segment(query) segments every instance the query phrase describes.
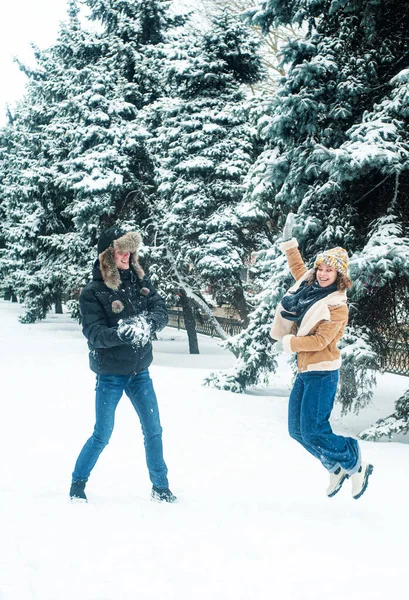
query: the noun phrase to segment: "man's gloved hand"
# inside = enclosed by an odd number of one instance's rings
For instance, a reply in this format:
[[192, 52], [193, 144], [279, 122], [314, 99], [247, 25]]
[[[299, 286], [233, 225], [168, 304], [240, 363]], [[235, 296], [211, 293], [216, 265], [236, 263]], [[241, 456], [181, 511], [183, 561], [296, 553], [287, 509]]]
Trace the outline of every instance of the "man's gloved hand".
[[283, 352], [283, 344], [282, 340], [278, 340], [275, 344], [274, 349], [275, 347], [276, 352], [279, 353]]
[[150, 341], [152, 332], [150, 323], [147, 320], [143, 315], [138, 315], [118, 322], [117, 334], [121, 341], [137, 346], [145, 346]]
[[290, 240], [293, 236], [292, 231], [293, 231], [295, 215], [291, 211], [287, 216], [283, 231], [283, 235], [282, 238], [284, 242]]

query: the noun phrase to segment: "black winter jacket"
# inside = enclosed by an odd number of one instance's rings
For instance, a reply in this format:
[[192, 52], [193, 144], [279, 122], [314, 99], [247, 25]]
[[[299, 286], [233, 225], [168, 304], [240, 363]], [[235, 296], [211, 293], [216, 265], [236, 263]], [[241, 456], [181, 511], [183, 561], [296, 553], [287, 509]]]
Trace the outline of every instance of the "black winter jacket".
[[111, 289], [104, 284], [97, 259], [93, 271], [93, 280], [85, 286], [79, 298], [82, 321], [82, 330], [88, 341], [89, 353], [89, 361], [91, 370], [98, 374], [107, 374], [130, 375], [148, 368], [152, 361], [152, 346], [150, 342], [143, 347], [135, 346], [121, 341], [117, 334], [118, 321], [143, 313], [151, 324], [153, 331], [158, 331], [164, 328], [169, 320], [165, 301], [154, 288], [148, 278], [139, 279], [132, 267], [128, 270], [120, 270], [121, 284], [117, 291]]

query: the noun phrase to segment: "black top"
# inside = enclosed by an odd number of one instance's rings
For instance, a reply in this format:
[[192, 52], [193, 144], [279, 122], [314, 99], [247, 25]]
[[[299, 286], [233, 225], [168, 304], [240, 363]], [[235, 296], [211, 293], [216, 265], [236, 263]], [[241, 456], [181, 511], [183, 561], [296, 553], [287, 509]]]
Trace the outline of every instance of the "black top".
[[120, 340], [117, 334], [118, 321], [143, 313], [151, 324], [153, 332], [163, 329], [169, 320], [165, 301], [154, 288], [146, 275], [141, 281], [133, 269], [125, 270], [120, 270], [121, 284], [117, 291], [108, 288], [104, 283], [97, 259], [93, 271], [93, 280], [85, 286], [79, 298], [83, 332], [88, 341], [90, 366], [91, 370], [98, 374], [112, 374], [129, 375], [146, 369], [152, 362], [152, 346], [150, 342], [143, 347], [139, 346], [133, 346]]

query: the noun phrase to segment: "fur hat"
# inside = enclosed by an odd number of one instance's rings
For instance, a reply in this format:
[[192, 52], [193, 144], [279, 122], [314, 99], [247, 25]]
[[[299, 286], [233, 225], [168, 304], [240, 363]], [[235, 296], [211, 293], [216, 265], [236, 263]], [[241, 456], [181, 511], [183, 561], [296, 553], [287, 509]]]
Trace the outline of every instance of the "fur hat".
[[141, 237], [139, 233], [134, 231], [126, 231], [118, 227], [112, 227], [102, 233], [98, 241], [98, 255], [101, 274], [105, 284], [111, 289], [118, 290], [121, 282], [119, 270], [115, 263], [114, 255], [114, 251], [126, 252], [130, 252], [130, 264], [134, 269], [141, 280], [144, 276], [144, 272], [138, 263], [138, 250], [142, 243]]
[[340, 247], [336, 247], [318, 254], [314, 264], [314, 268], [317, 268], [320, 264], [324, 263], [329, 266], [333, 268], [340, 273], [347, 276], [348, 274], [349, 259], [346, 250]]

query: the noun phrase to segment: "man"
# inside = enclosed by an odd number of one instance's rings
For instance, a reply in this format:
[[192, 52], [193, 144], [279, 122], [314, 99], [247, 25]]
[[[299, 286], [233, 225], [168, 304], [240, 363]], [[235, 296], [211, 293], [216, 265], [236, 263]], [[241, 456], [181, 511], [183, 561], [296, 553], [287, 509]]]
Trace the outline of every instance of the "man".
[[86, 285], [80, 296], [80, 304], [83, 332], [88, 341], [90, 367], [96, 374], [96, 420], [93, 434], [84, 445], [75, 464], [70, 492], [70, 499], [86, 502], [85, 485], [102, 451], [108, 443], [113, 430], [115, 410], [124, 391], [138, 414], [143, 432], [147, 466], [152, 484], [152, 500], [175, 502], [176, 498], [169, 489], [166, 465], [163, 458], [162, 431], [156, 397], [148, 369], [153, 359], [151, 337], [154, 332], [164, 328], [168, 320], [166, 304], [153, 287], [138, 263], [138, 251], [142, 240], [138, 233], [113, 227], [103, 233], [98, 240], [98, 258], [94, 265], [92, 281]]

